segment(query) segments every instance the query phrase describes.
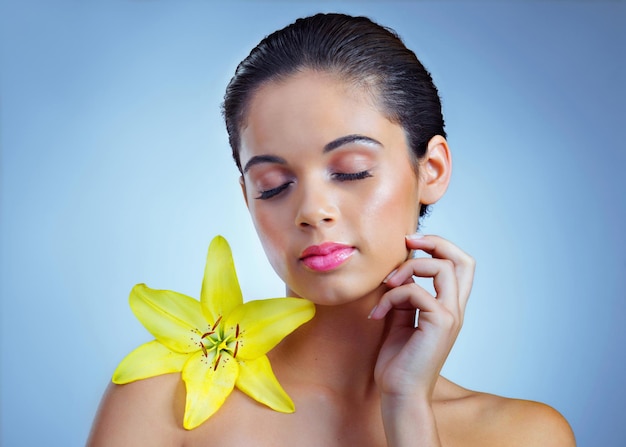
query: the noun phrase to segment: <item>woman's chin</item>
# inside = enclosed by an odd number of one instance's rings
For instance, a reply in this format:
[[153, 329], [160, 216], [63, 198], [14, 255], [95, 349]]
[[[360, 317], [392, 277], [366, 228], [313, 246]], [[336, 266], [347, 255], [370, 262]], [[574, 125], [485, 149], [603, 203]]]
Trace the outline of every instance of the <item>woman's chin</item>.
[[319, 306], [336, 306], [355, 305], [374, 306], [387, 289], [386, 286], [380, 282], [368, 287], [364, 284], [359, 287], [350, 286], [348, 287], [326, 287], [318, 285], [313, 287], [302, 288], [298, 290], [287, 288], [287, 295], [305, 298], [310, 301]]

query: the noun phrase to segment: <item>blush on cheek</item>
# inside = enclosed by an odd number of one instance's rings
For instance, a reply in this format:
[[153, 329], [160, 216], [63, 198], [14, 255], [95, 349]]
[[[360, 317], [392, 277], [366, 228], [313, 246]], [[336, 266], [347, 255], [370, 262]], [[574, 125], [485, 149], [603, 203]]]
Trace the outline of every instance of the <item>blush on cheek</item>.
[[419, 214], [419, 204], [417, 198], [417, 194], [393, 194], [388, 197], [383, 207], [377, 210], [379, 216], [385, 216], [381, 220], [385, 224], [378, 228], [379, 233], [378, 237], [384, 241], [382, 249], [388, 252], [390, 261], [394, 268], [409, 258], [412, 252], [406, 246], [405, 235], [414, 233], [417, 229]]
[[[363, 214], [371, 219], [375, 219], [384, 222], [386, 227], [390, 230], [394, 228], [403, 233], [402, 236], [415, 232], [418, 226], [420, 205], [417, 190], [417, 186], [412, 182], [405, 182], [399, 181], [385, 189], [384, 186], [379, 189], [376, 199], [370, 202], [370, 205], [363, 209]], [[405, 187], [398, 189], [398, 184]], [[410, 193], [412, 189], [415, 193]]]
[[264, 233], [255, 222], [258, 237], [261, 242], [265, 255], [272, 268], [282, 281], [286, 283], [286, 259], [287, 257], [281, 249], [273, 244], [271, 238]]

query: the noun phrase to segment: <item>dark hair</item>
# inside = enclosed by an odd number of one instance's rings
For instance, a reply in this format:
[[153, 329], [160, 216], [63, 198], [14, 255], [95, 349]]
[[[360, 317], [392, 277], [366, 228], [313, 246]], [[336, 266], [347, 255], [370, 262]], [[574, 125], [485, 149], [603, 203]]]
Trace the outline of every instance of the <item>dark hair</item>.
[[[233, 77], [227, 87], [222, 108], [234, 160], [241, 172], [239, 153], [241, 127], [245, 125], [247, 108], [253, 94], [265, 83], [282, 79], [297, 72], [308, 69], [333, 73], [343, 80], [362, 86], [372, 93], [380, 110], [389, 120], [402, 126], [406, 134], [415, 168], [419, 159], [426, 153], [428, 141], [435, 135], [446, 136], [439, 95], [430, 74], [394, 31], [379, 25], [365, 17], [356, 17], [340, 14], [318, 14], [310, 17], [302, 18], [264, 38], [238, 66]], [[420, 211], [420, 217], [427, 213], [427, 207], [423, 205]]]

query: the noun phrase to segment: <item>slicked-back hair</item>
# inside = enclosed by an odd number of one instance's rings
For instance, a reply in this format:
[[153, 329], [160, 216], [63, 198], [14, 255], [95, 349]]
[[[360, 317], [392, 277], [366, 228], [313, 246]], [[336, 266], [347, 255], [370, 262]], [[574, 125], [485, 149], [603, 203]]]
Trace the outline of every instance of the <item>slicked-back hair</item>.
[[[407, 48], [395, 32], [376, 23], [365, 17], [355, 17], [342, 14], [319, 14], [302, 18], [264, 38], [238, 66], [233, 77], [227, 87], [222, 108], [234, 160], [241, 172], [242, 168], [239, 155], [241, 129], [245, 126], [247, 110], [253, 94], [264, 84], [284, 79], [300, 71], [311, 70], [334, 74], [341, 80], [363, 88], [371, 94], [381, 113], [392, 122], [399, 124], [405, 132], [416, 172], [419, 159], [425, 155], [429, 140], [436, 135], [446, 136], [440, 98], [431, 76], [413, 52]], [[427, 207], [423, 205], [420, 211], [420, 217], [427, 213]]]

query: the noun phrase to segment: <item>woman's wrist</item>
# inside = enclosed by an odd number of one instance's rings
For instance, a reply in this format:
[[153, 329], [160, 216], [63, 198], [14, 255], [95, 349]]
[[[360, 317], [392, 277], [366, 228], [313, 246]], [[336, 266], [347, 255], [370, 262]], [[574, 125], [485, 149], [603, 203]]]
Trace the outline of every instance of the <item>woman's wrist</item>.
[[412, 395], [382, 394], [381, 399], [381, 408], [386, 438], [390, 447], [406, 447], [411, 446], [430, 447], [441, 446], [431, 401], [426, 395]]

